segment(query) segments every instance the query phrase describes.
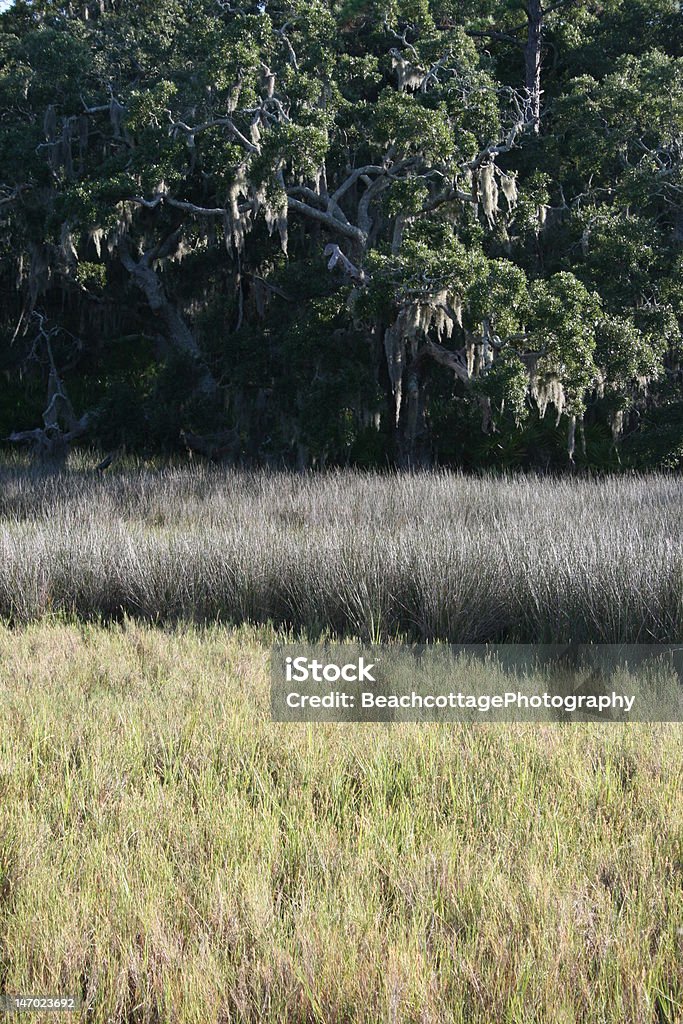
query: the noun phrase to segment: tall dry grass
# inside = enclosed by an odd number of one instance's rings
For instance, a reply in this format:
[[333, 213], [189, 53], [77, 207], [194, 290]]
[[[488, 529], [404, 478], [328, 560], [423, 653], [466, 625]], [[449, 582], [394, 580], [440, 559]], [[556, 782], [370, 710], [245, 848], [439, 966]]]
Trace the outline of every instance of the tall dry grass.
[[[79, 1019], [96, 1024], [676, 1024], [683, 1020], [683, 798], [683, 737], [679, 727], [645, 725], [509, 726], [421, 725], [315, 726], [272, 723], [269, 714], [266, 630], [179, 627], [167, 632], [127, 621], [107, 630], [91, 625], [37, 624], [0, 633], [0, 991], [82, 995], [87, 1011]], [[54, 1024], [55, 1015], [32, 1016], [36, 1024]]]
[[600, 479], [470, 478], [443, 472], [405, 476], [342, 472], [323, 475], [242, 472], [203, 468], [133, 469], [101, 478], [85, 468], [50, 477], [10, 464], [0, 471], [0, 616], [22, 623], [58, 611], [89, 618], [129, 615], [160, 621], [187, 619], [278, 624], [311, 634], [322, 631], [376, 640], [399, 634], [421, 640], [438, 638], [458, 642], [513, 641], [677, 642], [683, 638], [683, 491], [679, 477], [659, 475]]

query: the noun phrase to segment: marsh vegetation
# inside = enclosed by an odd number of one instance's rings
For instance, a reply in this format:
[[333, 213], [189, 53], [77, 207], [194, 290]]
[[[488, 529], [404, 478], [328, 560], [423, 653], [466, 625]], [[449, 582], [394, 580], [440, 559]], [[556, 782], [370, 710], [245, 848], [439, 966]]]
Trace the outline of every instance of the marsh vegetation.
[[41, 475], [14, 462], [0, 471], [0, 615], [18, 623], [57, 612], [89, 619], [131, 616], [164, 623], [179, 620], [268, 623], [312, 636], [322, 633], [373, 640], [401, 636], [421, 641], [482, 642], [676, 642], [683, 637], [683, 565], [680, 479], [672, 474], [597, 479], [526, 476], [470, 477], [446, 472], [407, 475], [348, 472], [294, 474], [179, 467], [156, 470], [133, 468], [100, 477], [82, 463], [67, 473]]
[[275, 636], [268, 629], [177, 627], [166, 631], [128, 621], [108, 629], [86, 624], [41, 623], [0, 633], [0, 960], [5, 991], [77, 993], [86, 1001], [83, 1019], [94, 1024], [219, 1024], [529, 1024], [677, 1024], [683, 1017], [681, 860], [683, 743], [680, 727], [654, 725], [292, 725], [270, 721], [267, 651]]

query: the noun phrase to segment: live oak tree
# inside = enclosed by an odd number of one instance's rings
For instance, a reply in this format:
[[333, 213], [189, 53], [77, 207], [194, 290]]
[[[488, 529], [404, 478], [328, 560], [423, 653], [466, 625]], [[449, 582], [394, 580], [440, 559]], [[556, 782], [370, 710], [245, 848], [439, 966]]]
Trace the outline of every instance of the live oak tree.
[[[0, 216], [2, 220], [4, 363], [11, 380], [47, 381], [47, 399], [33, 391], [13, 407], [42, 414], [43, 426], [17, 421], [11, 435], [53, 455], [78, 437], [126, 439], [126, 421], [137, 419], [152, 436], [160, 418], [172, 439], [214, 457], [339, 458], [363, 436], [379, 431], [373, 457], [406, 466], [428, 463], [436, 455], [430, 395], [445, 394], [455, 422], [469, 409], [486, 436], [514, 433], [549, 409], [563, 422], [569, 459], [586, 416], [603, 416], [615, 440], [664, 383], [675, 386], [680, 350], [681, 168], [683, 85], [669, 3], [646, 10], [626, 1], [607, 5], [621, 48], [608, 70], [596, 66], [602, 17], [589, 2], [454, 4], [445, 0], [269, 1], [99, 2], [76, 4], [20, 2], [2, 18], [0, 92]], [[641, 53], [640, 23], [648, 25], [650, 48]]]

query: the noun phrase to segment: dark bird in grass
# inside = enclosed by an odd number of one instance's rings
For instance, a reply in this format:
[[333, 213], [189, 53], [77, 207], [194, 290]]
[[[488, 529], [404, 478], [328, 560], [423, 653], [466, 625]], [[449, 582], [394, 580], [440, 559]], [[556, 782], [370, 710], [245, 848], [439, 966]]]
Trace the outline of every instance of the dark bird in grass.
[[110, 467], [113, 462], [115, 458], [115, 454], [110, 452], [96, 467], [96, 472], [103, 473], [106, 469]]

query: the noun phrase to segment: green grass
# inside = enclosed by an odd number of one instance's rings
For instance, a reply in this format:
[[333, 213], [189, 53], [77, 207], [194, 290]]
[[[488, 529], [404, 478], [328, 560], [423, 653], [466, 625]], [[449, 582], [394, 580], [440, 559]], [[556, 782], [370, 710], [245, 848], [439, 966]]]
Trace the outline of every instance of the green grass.
[[280, 1024], [397, 1024], [587, 1022], [591, 1024], [676, 1024], [683, 1019], [683, 736], [679, 726], [276, 725], [268, 718], [267, 629], [181, 626], [167, 632], [128, 621], [114, 628], [50, 621], [0, 633], [0, 990], [84, 994], [88, 1022], [270, 1022]]

